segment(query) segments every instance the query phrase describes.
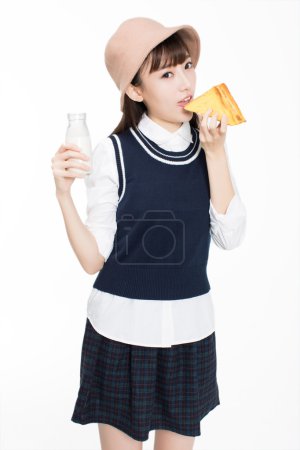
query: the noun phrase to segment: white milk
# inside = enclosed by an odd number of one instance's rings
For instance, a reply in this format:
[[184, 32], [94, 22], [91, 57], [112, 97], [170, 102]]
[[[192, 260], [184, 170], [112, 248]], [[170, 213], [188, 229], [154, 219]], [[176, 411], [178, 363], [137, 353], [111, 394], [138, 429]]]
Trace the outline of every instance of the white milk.
[[[84, 153], [90, 157], [90, 160], [86, 161], [81, 159], [70, 158], [78, 163], [92, 165], [91, 159], [92, 153], [92, 147], [91, 140], [88, 128], [86, 124], [86, 113], [68, 113], [67, 115], [69, 122], [66, 132], [65, 140], [65, 144], [75, 144], [81, 149], [82, 153]], [[86, 175], [91, 173], [92, 168], [88, 171], [77, 168], [72, 168], [71, 171], [74, 172], [84, 174]]]

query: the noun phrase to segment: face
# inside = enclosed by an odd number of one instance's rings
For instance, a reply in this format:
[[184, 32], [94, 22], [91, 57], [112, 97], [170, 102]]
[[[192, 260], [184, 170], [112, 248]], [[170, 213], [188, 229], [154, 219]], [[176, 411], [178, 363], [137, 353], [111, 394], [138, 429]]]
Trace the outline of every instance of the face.
[[186, 59], [182, 64], [172, 67], [161, 69], [150, 74], [147, 66], [141, 75], [142, 82], [140, 86], [132, 87], [128, 94], [134, 101], [143, 101], [146, 106], [148, 116], [160, 125], [170, 131], [175, 131], [181, 126], [183, 122], [190, 121], [192, 117], [193, 113], [185, 110], [182, 105], [178, 105], [180, 101], [189, 96], [194, 95], [196, 80], [196, 73], [190, 55]]

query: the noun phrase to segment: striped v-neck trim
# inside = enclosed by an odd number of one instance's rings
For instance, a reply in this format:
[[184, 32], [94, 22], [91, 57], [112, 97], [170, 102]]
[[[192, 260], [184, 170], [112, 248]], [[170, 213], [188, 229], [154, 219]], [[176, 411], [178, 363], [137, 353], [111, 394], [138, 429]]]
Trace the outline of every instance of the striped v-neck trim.
[[201, 148], [199, 138], [199, 133], [192, 126], [191, 128], [192, 138], [193, 140], [185, 150], [173, 152], [174, 151], [168, 151], [158, 146], [155, 142], [151, 140], [142, 133], [141, 130], [130, 127], [130, 130], [133, 136], [143, 149], [152, 157], [157, 160], [167, 164], [179, 165], [183, 165], [191, 162], [199, 155]]

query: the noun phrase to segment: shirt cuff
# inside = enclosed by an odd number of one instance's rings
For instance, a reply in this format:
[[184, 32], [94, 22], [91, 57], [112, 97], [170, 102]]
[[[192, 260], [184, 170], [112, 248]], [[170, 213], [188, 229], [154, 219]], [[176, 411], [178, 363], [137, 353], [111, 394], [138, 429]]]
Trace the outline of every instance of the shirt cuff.
[[210, 199], [210, 208], [209, 210], [210, 216], [211, 234], [216, 245], [224, 249], [231, 249], [240, 245], [245, 235], [246, 225], [246, 209], [239, 195], [236, 192], [234, 196], [231, 200], [225, 213], [221, 213], [217, 212]]
[[225, 213], [221, 213], [217, 212], [210, 198], [210, 213], [213, 219], [214, 219], [228, 225], [233, 222], [233, 221], [237, 216], [244, 215], [245, 211], [245, 208], [238, 194], [235, 193], [229, 204], [227, 209]]
[[104, 258], [105, 262], [106, 262], [111, 253], [112, 249], [113, 249], [114, 237], [114, 230], [108, 229], [106, 229], [102, 227], [93, 226], [89, 224], [86, 221], [85, 225], [90, 232], [91, 232], [95, 239], [96, 240], [98, 249], [100, 253]]

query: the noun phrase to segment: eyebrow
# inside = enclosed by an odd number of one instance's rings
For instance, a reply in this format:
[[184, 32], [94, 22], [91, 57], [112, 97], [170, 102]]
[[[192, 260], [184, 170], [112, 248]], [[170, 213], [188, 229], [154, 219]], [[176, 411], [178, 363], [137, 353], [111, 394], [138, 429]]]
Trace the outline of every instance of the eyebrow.
[[[160, 71], [161, 71], [167, 68], [168, 68], [172, 67], [171, 63], [170, 65], [165, 65], [159, 69], [157, 70]], [[186, 57], [185, 62], [186, 60], [187, 59], [192, 57], [188, 54], [186, 54]]]

